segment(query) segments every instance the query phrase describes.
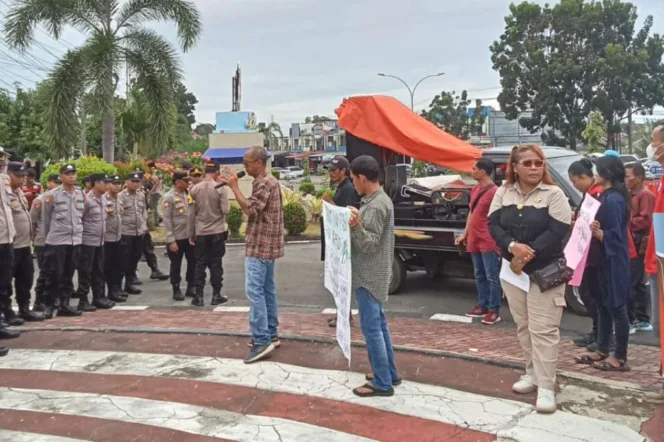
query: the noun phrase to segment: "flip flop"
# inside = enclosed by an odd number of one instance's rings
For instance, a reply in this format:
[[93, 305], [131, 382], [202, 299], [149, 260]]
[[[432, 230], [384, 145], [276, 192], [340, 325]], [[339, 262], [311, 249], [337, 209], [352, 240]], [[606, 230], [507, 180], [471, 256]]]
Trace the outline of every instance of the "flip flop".
[[622, 361], [617, 361], [621, 364], [617, 367], [604, 360], [596, 363], [592, 365], [592, 367], [601, 371], [608, 372], [627, 372], [631, 370], [631, 368], [626, 362]]
[[[353, 389], [353, 393], [357, 396], [362, 397], [390, 397], [394, 395], [394, 391], [393, 387], [388, 390], [380, 390], [376, 388], [372, 383], [368, 383], [364, 385]], [[360, 389], [366, 389], [370, 392], [364, 392]]]
[[[398, 379], [393, 380], [392, 384], [393, 386], [397, 386], [401, 385], [402, 381], [402, 379], [400, 378], [396, 378]], [[367, 373], [365, 377], [366, 380], [369, 381], [373, 381], [374, 379], [373, 373]]]
[[[584, 355], [580, 357], [575, 357], [574, 359], [577, 364], [593, 365], [600, 362], [604, 361], [605, 359], [609, 357], [609, 354], [599, 353], [600, 352], [596, 352], [590, 355]], [[599, 355], [601, 359], [593, 359], [591, 356], [594, 355]]]

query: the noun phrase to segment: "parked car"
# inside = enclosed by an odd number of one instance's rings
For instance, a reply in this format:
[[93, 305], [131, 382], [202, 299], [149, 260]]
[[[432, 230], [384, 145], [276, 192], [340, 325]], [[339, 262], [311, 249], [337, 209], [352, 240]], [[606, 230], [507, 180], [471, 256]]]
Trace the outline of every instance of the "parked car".
[[303, 168], [296, 166], [289, 166], [284, 169], [284, 171], [282, 177], [285, 179], [294, 179], [301, 178], [304, 176], [304, 172]]
[[[421, 189], [414, 189], [408, 198], [395, 199], [395, 258], [393, 262], [393, 274], [390, 286], [390, 293], [397, 293], [405, 283], [408, 271], [425, 270], [432, 278], [438, 275], [473, 279], [473, 267], [469, 254], [455, 246], [455, 240], [464, 230], [468, 213], [471, 184], [457, 185], [427, 193]], [[547, 165], [553, 178], [564, 191], [568, 198], [572, 207], [577, 207], [583, 197], [573, 186], [568, 176], [568, 168], [573, 162], [582, 158], [577, 152], [557, 147], [542, 146], [547, 159]], [[496, 147], [483, 149], [483, 156], [490, 159], [496, 164], [495, 180], [498, 185], [502, 184], [506, 164], [512, 147]], [[581, 298], [579, 288], [569, 286], [566, 295], [568, 307], [578, 314], [587, 314]], [[403, 191], [394, 193], [399, 196], [410, 194]]]
[[629, 155], [625, 154], [627, 155], [620, 155], [620, 158], [624, 165], [625, 164], [626, 164], [638, 162], [640, 161], [639, 158], [633, 155]]

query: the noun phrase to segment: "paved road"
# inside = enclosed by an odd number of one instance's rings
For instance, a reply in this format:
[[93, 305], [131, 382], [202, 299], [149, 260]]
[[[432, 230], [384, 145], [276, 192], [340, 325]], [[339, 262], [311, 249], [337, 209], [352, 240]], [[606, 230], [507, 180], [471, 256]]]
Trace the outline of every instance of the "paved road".
[[[280, 306], [284, 312], [319, 312], [326, 308], [335, 308], [334, 302], [331, 296], [323, 286], [323, 266], [320, 260], [320, 246], [317, 242], [309, 244], [289, 244], [286, 249], [286, 257], [277, 263], [277, 281]], [[437, 313], [463, 315], [472, 308], [476, 300], [474, 280], [440, 279], [432, 281], [423, 273], [410, 273], [405, 289], [400, 294], [391, 296], [386, 305], [387, 314], [394, 316], [418, 318], [428, 318]], [[248, 306], [244, 289], [244, 250], [242, 245], [230, 245], [224, 260], [225, 277], [224, 282], [224, 292], [229, 298], [228, 306]], [[189, 301], [177, 302], [172, 300], [169, 282], [148, 281], [149, 270], [144, 262], [139, 265], [140, 277], [144, 282], [142, 295], [132, 297], [125, 305], [145, 305], [162, 308], [196, 308], [189, 305]], [[590, 325], [589, 318], [582, 317], [567, 311], [563, 317], [562, 330], [567, 336], [586, 332]], [[649, 345], [657, 345], [657, 340], [653, 333], [640, 332], [632, 337], [632, 342]], [[515, 327], [508, 308], [504, 306], [501, 312], [504, 321], [497, 326], [504, 327]], [[163, 248], [158, 248], [157, 253], [163, 272], [168, 272], [169, 261], [164, 255]], [[210, 309], [211, 290], [209, 285], [206, 289], [206, 309]]]

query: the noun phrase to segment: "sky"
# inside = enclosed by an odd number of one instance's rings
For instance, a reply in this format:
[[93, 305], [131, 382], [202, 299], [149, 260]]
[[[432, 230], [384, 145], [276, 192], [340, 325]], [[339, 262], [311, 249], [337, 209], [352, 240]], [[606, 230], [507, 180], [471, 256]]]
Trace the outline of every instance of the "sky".
[[[199, 100], [195, 112], [198, 123], [214, 123], [216, 112], [231, 110], [231, 78], [238, 62], [242, 70], [242, 110], [255, 112], [259, 121], [275, 121], [285, 128], [313, 114], [334, 117], [334, 110], [346, 96], [380, 94], [393, 96], [407, 104], [411, 101], [406, 87], [395, 79], [377, 76], [379, 72], [399, 76], [412, 86], [424, 76], [441, 72], [446, 75], [425, 80], [415, 91], [415, 110], [424, 109], [434, 96], [442, 91], [468, 90], [471, 98], [482, 98], [486, 104], [496, 105], [495, 98], [500, 91], [498, 74], [492, 70], [489, 47], [502, 33], [510, 1], [504, 0], [194, 0], [203, 17], [203, 35], [195, 48], [181, 56], [185, 85]], [[36, 33], [39, 44], [27, 57], [10, 52], [0, 39], [0, 88], [8, 88], [17, 81], [24, 87], [31, 87], [46, 74], [58, 55], [84, 41], [84, 36], [75, 30], [68, 30], [61, 41], [54, 41], [42, 31]], [[655, 16], [654, 32], [664, 33], [664, 8], [660, 0], [635, 0], [641, 21], [648, 13]], [[151, 26], [172, 41], [177, 42], [174, 25], [156, 24]], [[0, 22], [3, 18], [10, 0], [0, 0]], [[30, 65], [30, 71], [9, 56]]]

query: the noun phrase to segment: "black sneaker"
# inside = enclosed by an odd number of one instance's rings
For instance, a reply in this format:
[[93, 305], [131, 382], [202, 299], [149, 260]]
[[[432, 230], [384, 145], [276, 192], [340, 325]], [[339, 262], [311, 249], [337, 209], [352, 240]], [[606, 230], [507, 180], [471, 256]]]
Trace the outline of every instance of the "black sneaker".
[[[276, 337], [272, 337], [271, 340], [272, 345], [276, 348], [280, 347], [280, 341], [277, 335]], [[253, 347], [253, 340], [247, 344], [249, 348], [250, 347]]]
[[589, 346], [589, 345], [597, 342], [597, 338], [596, 334], [592, 333], [587, 333], [589, 334], [584, 335], [573, 340], [574, 344], [579, 347], [585, 347]]
[[82, 312], [94, 312], [98, 309], [96, 307], [88, 302], [87, 299], [81, 299], [78, 304], [77, 309], [78, 310]]
[[271, 342], [269, 345], [256, 345], [252, 346], [251, 350], [244, 360], [244, 363], [248, 364], [256, 362], [266, 357], [273, 351], [274, 351], [275, 347]]

